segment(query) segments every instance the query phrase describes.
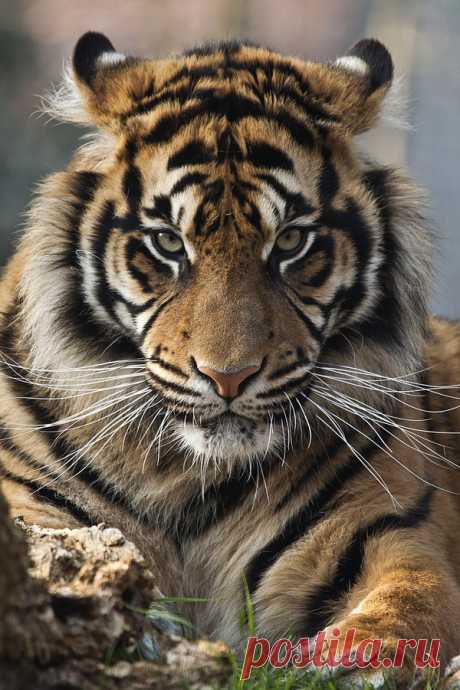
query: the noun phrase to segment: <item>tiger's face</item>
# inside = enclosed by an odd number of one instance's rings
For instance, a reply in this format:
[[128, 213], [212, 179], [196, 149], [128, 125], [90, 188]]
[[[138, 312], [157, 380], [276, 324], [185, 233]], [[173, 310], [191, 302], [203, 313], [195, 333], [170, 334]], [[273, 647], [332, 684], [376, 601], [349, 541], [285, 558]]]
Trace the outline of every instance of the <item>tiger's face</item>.
[[138, 61], [117, 54], [105, 37], [90, 33], [81, 39], [74, 54], [74, 74], [91, 119], [111, 132], [117, 143], [112, 160], [108, 163], [82, 224], [79, 255], [83, 298], [106, 328], [129, 338], [144, 358], [148, 383], [183, 450], [198, 458], [244, 462], [282, 451], [300, 418], [307, 419], [313, 367], [354, 328], [370, 334], [384, 299], [389, 242], [380, 201], [369, 172], [353, 150], [350, 136], [368, 128], [374, 121], [392, 76], [391, 57], [377, 41], [360, 42], [348, 56], [331, 65], [304, 63], [252, 46], [225, 44], [164, 61]]

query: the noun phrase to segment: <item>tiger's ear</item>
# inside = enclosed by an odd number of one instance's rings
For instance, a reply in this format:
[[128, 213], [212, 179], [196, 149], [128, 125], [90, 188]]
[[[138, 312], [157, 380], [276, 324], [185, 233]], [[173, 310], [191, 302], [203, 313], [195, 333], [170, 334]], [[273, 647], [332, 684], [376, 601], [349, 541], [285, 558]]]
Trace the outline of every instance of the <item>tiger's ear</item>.
[[81, 83], [92, 89], [98, 73], [107, 66], [120, 64], [126, 60], [126, 56], [116, 52], [114, 47], [108, 38], [101, 33], [93, 32], [87, 32], [78, 40], [73, 53], [72, 65], [76, 79]]
[[358, 42], [348, 51], [346, 55], [337, 59], [334, 64], [341, 69], [359, 75], [367, 82], [366, 86], [369, 94], [370, 95], [381, 89], [388, 89], [391, 84], [393, 77], [393, 62], [390, 54], [384, 45], [375, 39], [365, 39]]
[[366, 39], [358, 42], [343, 56], [328, 65], [322, 65], [320, 70], [310, 76], [314, 77], [312, 85], [316, 96], [324, 100], [330, 112], [335, 116], [337, 124], [353, 135], [362, 133], [372, 127], [376, 122], [381, 111], [384, 99], [392, 83], [393, 77], [393, 62], [390, 54], [383, 44], [374, 39]]
[[69, 78], [72, 83], [74, 103], [79, 99], [79, 108], [74, 110], [77, 115], [73, 120], [86, 124], [95, 124], [116, 132], [120, 127], [123, 114], [129, 112], [135, 101], [145, 93], [147, 86], [151, 91], [153, 82], [152, 69], [152, 61], [143, 60], [127, 56], [116, 51], [109, 39], [101, 33], [87, 32], [79, 39], [74, 50]]

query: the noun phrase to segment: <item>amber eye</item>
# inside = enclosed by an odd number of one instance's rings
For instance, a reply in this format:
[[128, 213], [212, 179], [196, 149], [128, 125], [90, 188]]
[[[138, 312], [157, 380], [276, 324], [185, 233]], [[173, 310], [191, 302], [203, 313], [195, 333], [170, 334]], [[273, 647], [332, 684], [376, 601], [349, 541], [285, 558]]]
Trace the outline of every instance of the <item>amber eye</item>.
[[172, 258], [178, 258], [185, 253], [185, 250], [183, 242], [179, 236], [173, 232], [168, 230], [161, 230], [154, 234], [153, 238], [156, 248], [163, 254]]
[[275, 249], [284, 254], [293, 254], [301, 249], [305, 241], [306, 233], [295, 227], [285, 229], [280, 235], [279, 235], [275, 243]]

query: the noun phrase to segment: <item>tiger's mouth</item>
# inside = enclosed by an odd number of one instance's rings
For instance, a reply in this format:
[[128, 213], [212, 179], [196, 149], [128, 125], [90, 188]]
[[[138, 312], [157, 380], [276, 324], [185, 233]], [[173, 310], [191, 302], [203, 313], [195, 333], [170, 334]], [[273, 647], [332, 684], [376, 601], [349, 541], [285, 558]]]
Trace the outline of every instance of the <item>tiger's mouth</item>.
[[228, 410], [207, 420], [202, 421], [199, 426], [212, 434], [222, 433], [224, 430], [229, 431], [245, 433], [251, 429], [255, 429], [257, 425], [256, 421]]
[[230, 411], [226, 411], [207, 420], [178, 424], [176, 428], [176, 436], [180, 438], [182, 447], [192, 452], [195, 458], [199, 458], [207, 462], [214, 461], [218, 463], [222, 462], [245, 461], [262, 457], [279, 449], [282, 444], [282, 434], [278, 426], [268, 422], [253, 420]]

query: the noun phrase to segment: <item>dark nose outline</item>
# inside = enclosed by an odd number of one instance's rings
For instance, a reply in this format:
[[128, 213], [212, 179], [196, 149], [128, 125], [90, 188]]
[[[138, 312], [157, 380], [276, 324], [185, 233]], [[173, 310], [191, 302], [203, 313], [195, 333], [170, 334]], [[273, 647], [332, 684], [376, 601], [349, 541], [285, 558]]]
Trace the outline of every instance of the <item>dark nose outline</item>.
[[228, 372], [216, 370], [209, 367], [196, 365], [196, 369], [205, 377], [211, 380], [218, 395], [223, 398], [230, 399], [236, 398], [241, 392], [243, 382], [247, 381], [251, 377], [257, 374], [262, 369], [262, 364], [258, 365], [246, 367], [236, 371]]

